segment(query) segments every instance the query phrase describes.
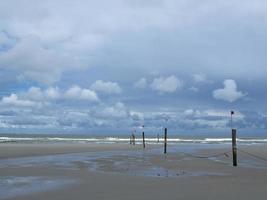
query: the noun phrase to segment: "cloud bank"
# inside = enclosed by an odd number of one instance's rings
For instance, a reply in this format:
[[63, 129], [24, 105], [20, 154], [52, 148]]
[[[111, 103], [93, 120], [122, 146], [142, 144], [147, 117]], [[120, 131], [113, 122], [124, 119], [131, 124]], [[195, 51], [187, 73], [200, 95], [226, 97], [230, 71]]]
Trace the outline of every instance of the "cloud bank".
[[[0, 2], [0, 127], [2, 132], [11, 132], [17, 130], [49, 132], [54, 131], [92, 132], [97, 131], [104, 133], [111, 131], [124, 133], [142, 124], [153, 133], [158, 132], [168, 117], [170, 130], [176, 133], [193, 132], [201, 133], [221, 131], [225, 133], [229, 125], [228, 112], [232, 109], [244, 117], [237, 118], [236, 125], [244, 131], [250, 132], [249, 128], [258, 128], [254, 131], [266, 132], [266, 102], [267, 96], [265, 92], [267, 67], [266, 47], [267, 35], [267, 2], [260, 0], [210, 0], [204, 1], [186, 0], [151, 0], [147, 1], [135, 0], [78, 0], [74, 1], [58, 0], [9, 0]], [[225, 80], [222, 87], [221, 80]]]

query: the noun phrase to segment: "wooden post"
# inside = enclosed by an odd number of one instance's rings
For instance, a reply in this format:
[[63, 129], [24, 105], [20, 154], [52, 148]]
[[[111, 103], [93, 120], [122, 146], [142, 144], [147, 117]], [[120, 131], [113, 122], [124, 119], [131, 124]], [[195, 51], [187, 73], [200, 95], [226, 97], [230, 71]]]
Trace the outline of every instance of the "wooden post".
[[237, 166], [237, 153], [236, 138], [236, 129], [232, 129], [232, 150], [233, 162], [233, 166]]
[[157, 134], [157, 141], [159, 144], [159, 134]]
[[134, 146], [135, 144], [135, 134], [132, 135], [133, 140], [132, 144], [133, 143]]
[[164, 154], [168, 153], [167, 152], [167, 128], [165, 128], [164, 139]]
[[130, 135], [130, 146], [132, 143], [132, 135]]
[[145, 148], [145, 138], [144, 131], [142, 132], [143, 144], [143, 148]]

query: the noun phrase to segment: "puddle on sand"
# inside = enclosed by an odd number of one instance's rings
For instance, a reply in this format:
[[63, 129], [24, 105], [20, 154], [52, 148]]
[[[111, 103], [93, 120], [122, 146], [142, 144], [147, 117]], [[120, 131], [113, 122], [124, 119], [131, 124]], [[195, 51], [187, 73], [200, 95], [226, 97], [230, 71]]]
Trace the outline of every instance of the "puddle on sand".
[[74, 184], [75, 180], [63, 179], [56, 179], [49, 177], [43, 177], [29, 176], [25, 177], [11, 176], [1, 176], [0, 179], [0, 199], [7, 199], [25, 195], [54, 190], [73, 184]]
[[144, 169], [135, 170], [131, 171], [129, 170], [127, 174], [137, 176], [155, 177], [172, 177], [185, 176], [188, 174], [184, 171], [181, 171], [169, 170], [165, 168], [156, 166], [151, 166], [151, 167]]
[[107, 173], [118, 174], [124, 174], [132, 176], [158, 177], [181, 177], [204, 176], [223, 176], [228, 174], [220, 173], [212, 173], [204, 171], [191, 171], [191, 172], [183, 170], [175, 169], [170, 169], [166, 167], [157, 165], [151, 162], [151, 157], [146, 156], [141, 158], [138, 156], [131, 157], [125, 156], [114, 156], [107, 159], [96, 159], [89, 161], [92, 163], [87, 163], [89, 170]]
[[[0, 168], [5, 167], [28, 167], [49, 166], [58, 168], [65, 168], [73, 170], [81, 170], [87, 169], [93, 171], [124, 174], [138, 176], [161, 177], [169, 177], [192, 176], [198, 176], [211, 175], [208, 173], [190, 172], [186, 172], [179, 169], [169, 169], [166, 167], [157, 165], [151, 161], [152, 157], [155, 156], [162, 155], [161, 149], [151, 149], [153, 150], [137, 151], [119, 151], [97, 152], [92, 152], [78, 153], [59, 155], [40, 156], [10, 159], [6, 159], [0, 160]], [[169, 152], [176, 152], [171, 147]]]

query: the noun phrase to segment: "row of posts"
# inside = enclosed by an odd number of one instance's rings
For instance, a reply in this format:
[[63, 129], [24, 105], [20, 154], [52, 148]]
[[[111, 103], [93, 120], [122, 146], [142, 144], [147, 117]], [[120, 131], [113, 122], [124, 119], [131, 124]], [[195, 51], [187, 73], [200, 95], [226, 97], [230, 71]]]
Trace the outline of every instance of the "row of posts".
[[[232, 129], [232, 152], [233, 162], [233, 166], [237, 166], [237, 153], [236, 136], [236, 129]], [[167, 128], [165, 128], [164, 131], [164, 154], [168, 153], [167, 152]], [[145, 150], [146, 146], [145, 139], [145, 134], [143, 130], [142, 135], [142, 141], [143, 147]], [[133, 133], [130, 138], [130, 144], [135, 145], [135, 134]], [[159, 143], [159, 134], [157, 134], [157, 139]]]
[[[167, 152], [167, 128], [165, 128], [164, 131], [164, 154], [168, 153]], [[142, 135], [142, 143], [144, 150], [146, 147], [145, 138], [145, 134], [143, 130]], [[135, 145], [135, 135], [133, 132], [132, 135], [130, 137], [130, 144]], [[159, 134], [157, 134], [157, 140], [159, 143]]]

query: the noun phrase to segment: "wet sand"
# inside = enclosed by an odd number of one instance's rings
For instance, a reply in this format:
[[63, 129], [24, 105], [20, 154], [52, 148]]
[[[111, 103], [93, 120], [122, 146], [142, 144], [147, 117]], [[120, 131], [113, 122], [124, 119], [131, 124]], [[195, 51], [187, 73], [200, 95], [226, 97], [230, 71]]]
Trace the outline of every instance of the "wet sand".
[[[182, 148], [170, 150], [167, 155], [162, 155], [162, 148], [157, 150], [155, 145], [143, 151], [140, 144], [135, 147], [121, 144], [31, 144], [0, 144], [0, 151], [0, 199], [65, 199], [115, 199], [172, 199], [223, 199], [266, 199], [267, 193], [267, 162], [253, 158], [244, 154], [239, 153], [239, 167], [231, 167], [231, 153], [207, 159], [191, 157], [183, 152]], [[186, 151], [186, 153], [205, 156], [230, 151], [229, 146], [221, 146], [217, 148], [204, 145], [194, 151]], [[267, 146], [262, 145], [240, 147], [249, 152], [262, 155], [267, 155]], [[24, 192], [13, 190], [20, 187]], [[10, 195], [4, 193], [15, 193]]]

